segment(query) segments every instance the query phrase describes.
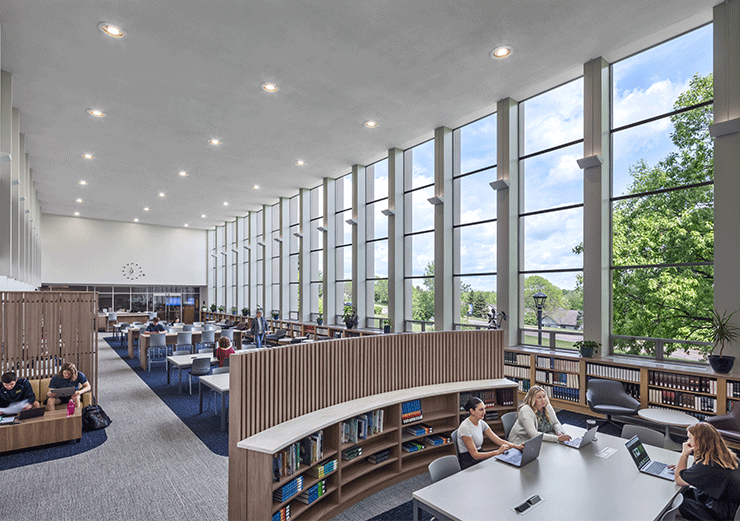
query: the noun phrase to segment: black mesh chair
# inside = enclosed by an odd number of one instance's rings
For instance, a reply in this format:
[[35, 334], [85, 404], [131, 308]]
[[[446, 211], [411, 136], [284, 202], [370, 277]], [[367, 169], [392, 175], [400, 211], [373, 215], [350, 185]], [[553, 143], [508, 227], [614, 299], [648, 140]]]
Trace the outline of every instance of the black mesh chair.
[[641, 403], [626, 393], [621, 382], [613, 380], [593, 379], [588, 381], [587, 392], [586, 398], [589, 407], [593, 412], [607, 416], [607, 422], [617, 427], [621, 427], [612, 420], [613, 415], [625, 416], [636, 415]]

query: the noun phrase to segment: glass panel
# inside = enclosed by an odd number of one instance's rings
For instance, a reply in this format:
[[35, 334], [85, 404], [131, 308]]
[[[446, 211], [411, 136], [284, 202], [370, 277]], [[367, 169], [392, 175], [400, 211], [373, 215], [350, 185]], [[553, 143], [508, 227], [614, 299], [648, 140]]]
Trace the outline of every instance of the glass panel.
[[382, 214], [383, 210], [387, 209], [388, 201], [387, 199], [375, 203], [366, 205], [366, 239], [369, 240], [388, 237], [388, 218]]
[[577, 163], [577, 159], [583, 155], [583, 144], [577, 144], [558, 150], [529, 158], [520, 162], [520, 178], [522, 182], [521, 189], [523, 193], [523, 213], [579, 203], [583, 203], [583, 174]]
[[[410, 298], [411, 304], [411, 319], [421, 321], [434, 321], [434, 278], [424, 278], [422, 279], [411, 279], [407, 280], [407, 288], [410, 287], [411, 295], [406, 295]], [[413, 326], [412, 331], [421, 331], [421, 326], [417, 324]]]
[[458, 262], [459, 266], [455, 266], [455, 273], [459, 274], [482, 273], [496, 272], [497, 249], [496, 238], [496, 222], [485, 223], [485, 224], [465, 226], [454, 230], [455, 243], [460, 254]]
[[583, 138], [583, 77], [577, 79], [525, 101], [520, 104], [520, 117], [522, 122], [524, 135], [524, 143], [522, 155], [527, 155]]
[[311, 252], [311, 282], [318, 282], [323, 280], [323, 250], [319, 250]]
[[131, 312], [143, 312], [147, 310], [147, 299], [146, 295], [142, 294], [133, 294], [131, 297]]
[[337, 280], [352, 280], [352, 246], [336, 247], [336, 274]]
[[691, 78], [695, 75], [706, 76], [713, 72], [713, 32], [710, 24], [614, 64], [612, 68], [613, 96], [613, 128], [659, 115], [670, 111], [681, 92], [687, 90]]
[[311, 250], [319, 250], [323, 248], [324, 236], [324, 232], [319, 231], [318, 227], [323, 225], [321, 218], [316, 220], [312, 220], [310, 224], [311, 242]]
[[584, 338], [581, 333], [573, 334], [582, 331], [583, 323], [583, 291], [582, 286], [583, 274], [579, 272], [530, 274], [520, 276], [523, 313], [520, 320], [520, 326], [528, 328], [538, 329], [538, 315], [536, 306], [532, 296], [539, 291], [547, 296], [542, 311], [542, 341], [538, 340], [540, 335], [536, 332], [522, 332], [522, 344], [550, 346], [551, 336], [556, 348], [574, 349], [573, 343]]
[[582, 257], [573, 250], [582, 244], [583, 226], [583, 207], [520, 217], [524, 240], [523, 248], [524, 266], [524, 271], [531, 271], [547, 269], [582, 268]]
[[476, 326], [488, 327], [488, 314], [491, 309], [496, 307], [497, 300], [496, 287], [496, 275], [486, 276], [454, 277], [455, 286], [459, 288], [459, 293], [460, 317], [459, 322]]
[[434, 229], [434, 206], [429, 203], [428, 199], [434, 196], [434, 186], [418, 190], [405, 194], [406, 212], [406, 233], [429, 230]]
[[354, 306], [352, 295], [352, 282], [337, 282], [336, 287], [336, 315], [342, 315], [344, 311], [344, 306]]
[[372, 201], [388, 197], [388, 160], [384, 159], [368, 167], [367, 172], [366, 197], [366, 201]]
[[300, 201], [300, 197], [297, 195], [290, 198], [289, 203], [289, 224], [293, 225], [294, 224], [299, 224], [300, 220], [299, 215]]
[[406, 264], [405, 277], [416, 276], [423, 276], [433, 274], [434, 264], [434, 236], [432, 232], [405, 237]]
[[460, 158], [461, 164], [460, 173], [464, 173], [477, 170], [497, 163], [497, 149], [496, 145], [497, 133], [497, 119], [496, 114], [493, 114], [471, 123], [459, 129], [460, 137]]
[[384, 278], [383, 280], [367, 281], [367, 293], [374, 296], [374, 307], [372, 311], [367, 314], [370, 316], [388, 318], [388, 280]]
[[312, 219], [323, 216], [323, 186], [319, 186], [311, 190], [311, 211], [310, 215]]
[[337, 179], [335, 184], [336, 194], [336, 210], [339, 211], [352, 208], [352, 174], [348, 174]]
[[300, 259], [299, 255], [291, 255], [289, 258], [289, 273], [290, 283], [299, 282], [299, 269]]
[[323, 313], [323, 285], [319, 283], [312, 283], [311, 288], [310, 309], [311, 313]]
[[116, 293], [114, 300], [115, 305], [114, 308], [117, 311], [128, 311], [130, 308], [130, 294], [122, 294]]
[[352, 218], [352, 210], [348, 210], [336, 214], [336, 241], [338, 246], [352, 243], [352, 226], [345, 221]]
[[458, 203], [453, 210], [454, 214], [455, 224], [464, 224], [497, 218], [497, 201], [496, 192], [490, 188], [490, 182], [495, 181], [497, 174], [496, 167], [478, 173], [454, 179], [454, 189]]
[[98, 294], [98, 303], [99, 309], [98, 311], [102, 313], [104, 309], [110, 312], [112, 307], [112, 294]]
[[299, 232], [299, 225], [292, 225], [289, 229], [289, 236], [288, 240], [289, 244], [289, 253], [294, 254], [299, 252], [300, 244], [300, 239], [294, 235]]
[[388, 240], [382, 240], [369, 243], [367, 243], [367, 278], [379, 278], [388, 276]]
[[434, 183], [434, 141], [433, 139], [412, 148], [405, 153], [405, 160], [412, 160], [411, 164], [410, 179], [405, 179], [405, 190], [411, 190], [416, 188]]
[[298, 283], [290, 283], [290, 311], [298, 313], [299, 309], [299, 293], [300, 287]]

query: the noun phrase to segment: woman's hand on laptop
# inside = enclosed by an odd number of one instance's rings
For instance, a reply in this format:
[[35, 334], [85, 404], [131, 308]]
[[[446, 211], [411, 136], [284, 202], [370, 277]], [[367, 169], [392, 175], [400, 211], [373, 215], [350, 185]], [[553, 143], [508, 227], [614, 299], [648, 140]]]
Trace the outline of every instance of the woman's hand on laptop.
[[558, 435], [558, 442], [562, 442], [569, 441], [572, 439], [571, 436], [565, 433], [562, 433]]

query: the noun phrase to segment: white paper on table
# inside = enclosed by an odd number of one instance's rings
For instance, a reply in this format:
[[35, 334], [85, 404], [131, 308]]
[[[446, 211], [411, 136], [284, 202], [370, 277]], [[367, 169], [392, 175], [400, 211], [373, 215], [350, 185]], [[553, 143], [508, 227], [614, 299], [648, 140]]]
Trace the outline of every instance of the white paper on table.
[[617, 449], [609, 447], [607, 447], [595, 454], [598, 458], [606, 459], [610, 457], [617, 452]]

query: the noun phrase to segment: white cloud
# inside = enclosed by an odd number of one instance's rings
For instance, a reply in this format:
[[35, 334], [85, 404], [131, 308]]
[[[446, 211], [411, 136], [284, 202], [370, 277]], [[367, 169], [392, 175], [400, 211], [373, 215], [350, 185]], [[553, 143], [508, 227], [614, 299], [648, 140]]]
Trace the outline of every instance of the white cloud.
[[676, 83], [665, 79], [654, 83], [646, 89], [638, 88], [616, 92], [614, 96], [613, 123], [615, 128], [632, 122], [641, 120], [671, 111], [675, 101], [682, 92], [688, 89], [689, 82]]

